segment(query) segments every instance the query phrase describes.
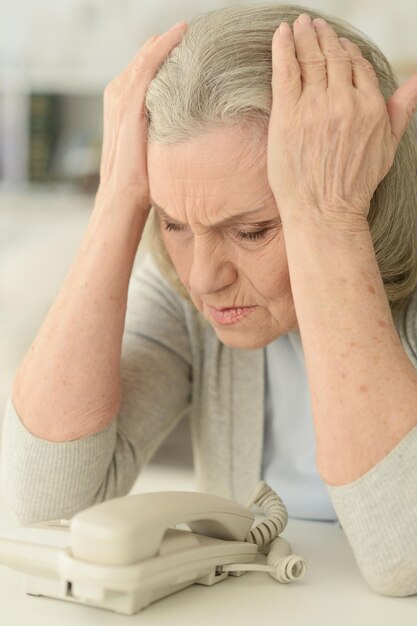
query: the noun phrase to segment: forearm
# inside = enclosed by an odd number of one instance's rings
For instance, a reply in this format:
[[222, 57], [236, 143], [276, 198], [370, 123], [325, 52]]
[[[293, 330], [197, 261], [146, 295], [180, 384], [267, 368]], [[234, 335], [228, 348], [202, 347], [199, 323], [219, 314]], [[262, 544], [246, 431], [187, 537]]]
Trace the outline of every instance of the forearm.
[[121, 198], [114, 202], [97, 198], [88, 227], [68, 274], [39, 331], [18, 369], [13, 383], [12, 398], [17, 412], [25, 425], [32, 434], [53, 441], [65, 441], [80, 438], [104, 429], [117, 413], [121, 399], [120, 367], [121, 347], [125, 318], [129, 280], [136, 252], [143, 230], [147, 213], [133, 200]]
[[311, 398], [317, 446], [317, 466], [322, 478], [330, 485], [342, 485], [356, 480], [388, 454], [393, 448], [417, 423], [417, 373], [407, 357], [396, 331], [375, 256], [369, 228], [357, 233], [297, 224], [286, 224], [284, 232], [292, 290], [304, 351]]

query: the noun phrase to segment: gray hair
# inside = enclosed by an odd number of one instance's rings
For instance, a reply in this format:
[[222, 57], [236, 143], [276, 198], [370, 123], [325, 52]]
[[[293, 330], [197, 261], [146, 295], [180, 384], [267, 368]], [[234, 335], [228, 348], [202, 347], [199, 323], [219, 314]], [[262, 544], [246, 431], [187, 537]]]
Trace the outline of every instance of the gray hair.
[[[399, 85], [389, 62], [377, 46], [355, 27], [328, 14], [298, 5], [265, 4], [253, 6], [232, 6], [205, 13], [191, 20], [183, 38], [160, 67], [150, 84], [145, 99], [145, 109], [148, 125], [148, 142], [162, 144], [186, 142], [220, 127], [228, 127], [250, 122], [254, 135], [254, 150], [265, 135], [272, 108], [272, 57], [271, 46], [274, 33], [283, 20], [292, 25], [300, 13], [308, 13], [312, 19], [322, 17], [331, 25], [339, 37], [345, 37], [359, 46], [363, 56], [374, 66], [383, 98], [387, 101]], [[378, 266], [392, 312], [402, 310], [417, 287], [417, 125], [414, 119], [408, 127], [399, 144], [392, 167], [375, 191], [371, 201], [368, 220]], [[188, 291], [180, 281], [162, 240], [154, 209], [150, 210], [148, 230], [148, 243], [162, 273], [179, 294], [191, 302]]]

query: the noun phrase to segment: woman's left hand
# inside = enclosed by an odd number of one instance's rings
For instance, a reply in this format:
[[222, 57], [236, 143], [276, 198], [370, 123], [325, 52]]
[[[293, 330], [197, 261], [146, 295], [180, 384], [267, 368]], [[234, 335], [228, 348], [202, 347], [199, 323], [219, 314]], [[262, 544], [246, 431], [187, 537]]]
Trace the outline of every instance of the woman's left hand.
[[268, 133], [268, 180], [284, 225], [286, 219], [296, 218], [319, 224], [339, 225], [354, 229], [356, 225], [363, 226], [369, 211], [371, 199], [377, 186], [391, 168], [399, 142], [417, 106], [417, 75], [413, 76], [395, 92], [386, 104], [380, 91], [377, 76], [372, 66], [362, 55], [358, 46], [343, 38], [339, 39], [331, 26], [321, 19], [305, 24], [298, 17], [292, 29], [286, 22], [274, 35], [272, 46], [273, 68], [272, 83], [273, 103]]

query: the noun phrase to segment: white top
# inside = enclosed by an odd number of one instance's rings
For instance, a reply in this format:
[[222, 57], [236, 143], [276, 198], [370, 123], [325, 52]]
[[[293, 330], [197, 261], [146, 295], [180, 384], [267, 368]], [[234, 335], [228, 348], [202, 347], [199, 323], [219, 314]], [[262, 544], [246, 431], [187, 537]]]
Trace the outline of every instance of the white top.
[[302, 344], [299, 331], [292, 331], [275, 340], [265, 348], [265, 415], [264, 444], [262, 462], [262, 478], [275, 490], [285, 503], [290, 517], [304, 519], [328, 521], [334, 521], [338, 519], [325, 484], [320, 477], [316, 468], [316, 444], [309, 389]]

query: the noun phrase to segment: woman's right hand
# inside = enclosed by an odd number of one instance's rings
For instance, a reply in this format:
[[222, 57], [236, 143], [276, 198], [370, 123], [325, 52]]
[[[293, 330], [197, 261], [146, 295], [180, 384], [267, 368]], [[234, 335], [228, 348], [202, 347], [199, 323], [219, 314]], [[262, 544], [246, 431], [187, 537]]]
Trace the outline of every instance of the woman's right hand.
[[149, 210], [150, 206], [149, 188], [147, 168], [147, 122], [144, 110], [146, 92], [160, 65], [180, 41], [187, 27], [186, 22], [181, 22], [179, 27], [173, 27], [160, 36], [154, 35], [148, 39], [125, 69], [108, 84], [104, 91], [103, 114], [103, 140], [100, 170], [100, 180], [96, 201], [125, 198], [136, 199], [139, 206]]

